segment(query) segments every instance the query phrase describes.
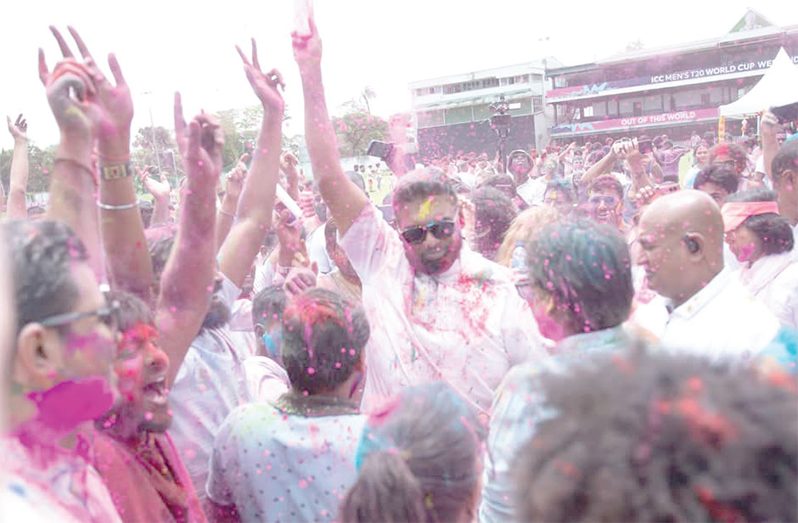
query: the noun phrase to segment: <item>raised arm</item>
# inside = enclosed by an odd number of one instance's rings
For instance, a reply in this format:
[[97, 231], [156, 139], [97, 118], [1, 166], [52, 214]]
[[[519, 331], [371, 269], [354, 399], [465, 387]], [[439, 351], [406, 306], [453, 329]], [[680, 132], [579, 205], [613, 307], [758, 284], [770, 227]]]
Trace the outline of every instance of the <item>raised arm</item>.
[[244, 153], [240, 158], [236, 166], [229, 172], [225, 178], [226, 181], [224, 197], [221, 206], [218, 210], [216, 224], [216, 240], [217, 250], [220, 249], [228, 235], [235, 219], [239, 200], [242, 190], [243, 185], [247, 172], [247, 168], [246, 164], [249, 159], [249, 153]]
[[29, 173], [27, 123], [21, 113], [13, 123], [7, 116], [8, 129], [14, 140], [14, 146], [10, 171], [9, 190], [7, 204], [7, 218], [12, 219], [27, 219], [26, 193], [28, 184]]
[[251, 86], [263, 105], [264, 110], [262, 123], [252, 161], [238, 204], [236, 220], [222, 246], [219, 254], [220, 268], [223, 274], [239, 288], [251, 270], [253, 263], [271, 223], [280, 159], [284, 102], [277, 85], [284, 86], [280, 73], [274, 69], [267, 73], [262, 72], [258, 59], [256, 44], [253, 38], [251, 62], [241, 50], [237, 48], [244, 63], [244, 70]]
[[335, 134], [327, 109], [322, 79], [321, 66], [322, 44], [314, 21], [309, 19], [310, 35], [293, 34], [293, 43], [294, 55], [298, 65], [303, 86], [305, 109], [305, 137], [311, 161], [314, 178], [318, 182], [320, 191], [336, 222], [339, 231], [342, 237], [369, 203], [367, 196], [351, 181], [345, 175], [341, 167]]
[[[216, 252], [214, 240], [215, 210], [215, 187], [220, 172], [223, 138], [220, 128], [205, 115], [197, 116], [187, 127], [176, 123], [176, 127], [187, 133], [184, 142], [185, 147], [183, 155], [186, 179], [180, 210], [178, 230], [175, 242], [161, 277], [160, 293], [156, 309], [156, 323], [160, 337], [160, 345], [170, 358], [170, 365], [167, 383], [172, 384], [187, 351], [200, 329], [209, 306], [215, 271], [214, 259]], [[175, 98], [175, 119], [183, 121], [179, 93]]]
[[64, 57], [51, 73], [46, 64], [44, 52], [39, 48], [39, 76], [46, 89], [48, 101], [59, 128], [60, 136], [49, 189], [50, 198], [46, 217], [69, 225], [87, 248], [89, 263], [99, 282], [107, 282], [98, 223], [98, 214], [96, 205], [97, 177], [92, 160], [92, 152], [99, 123], [100, 110], [96, 103], [96, 88], [86, 65], [77, 61], [60, 33], [51, 27]]
[[155, 180], [150, 176], [149, 167], [142, 169], [139, 167], [136, 168], [141, 185], [153, 196], [153, 213], [150, 222], [150, 228], [169, 223], [170, 219], [170, 211], [171, 187], [168, 180], [162, 171], [159, 174], [159, 179]]
[[114, 85], [102, 73], [79, 34], [70, 26], [69, 31], [74, 39], [97, 89], [96, 102], [98, 108], [99, 126], [97, 145], [100, 163], [99, 176], [99, 197], [96, 205], [100, 208], [102, 237], [111, 278], [115, 287], [128, 291], [149, 302], [153, 277], [153, 272], [144, 234], [144, 227], [139, 210], [130, 160], [130, 128], [134, 112], [132, 98], [118, 62], [114, 54], [108, 54], [108, 64], [114, 78]]

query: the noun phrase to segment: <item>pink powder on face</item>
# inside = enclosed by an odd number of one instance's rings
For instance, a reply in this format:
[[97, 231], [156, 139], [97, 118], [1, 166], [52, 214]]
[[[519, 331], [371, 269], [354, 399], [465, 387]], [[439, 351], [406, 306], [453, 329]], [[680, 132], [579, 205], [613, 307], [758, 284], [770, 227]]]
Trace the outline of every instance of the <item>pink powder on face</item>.
[[114, 403], [114, 395], [110, 385], [106, 379], [101, 377], [91, 377], [74, 380], [64, 381], [45, 391], [30, 393], [27, 397], [37, 406], [37, 415], [35, 421], [50, 429], [61, 432], [67, 432], [72, 430], [82, 423], [96, 419], [110, 410]]

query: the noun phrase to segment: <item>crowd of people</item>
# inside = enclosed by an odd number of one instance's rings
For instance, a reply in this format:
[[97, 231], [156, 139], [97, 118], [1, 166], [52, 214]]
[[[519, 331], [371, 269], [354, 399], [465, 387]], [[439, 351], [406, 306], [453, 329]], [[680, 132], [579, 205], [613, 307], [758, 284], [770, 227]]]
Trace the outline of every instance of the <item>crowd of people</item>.
[[[247, 80], [264, 111], [254, 148], [223, 176], [223, 132], [216, 118], [203, 112], [186, 122], [180, 93], [174, 96], [175, 134], [185, 173], [174, 210], [169, 182], [130, 162], [132, 99], [118, 60], [109, 54], [110, 79], [105, 76], [77, 31], [68, 28], [74, 45], [56, 28], [51, 28], [63, 56], [51, 71], [41, 50], [38, 71], [60, 133], [46, 213], [28, 212], [26, 120], [7, 121], [15, 142], [6, 217], [0, 229], [0, 300], [7, 312], [0, 321], [0, 395], [5, 433], [0, 440], [0, 515], [11, 521], [181, 522], [230, 521], [456, 522], [555, 521], [798, 521], [798, 256], [798, 133], [765, 110], [755, 145], [695, 135], [685, 146], [645, 135], [534, 152], [513, 151], [504, 166], [476, 153], [429, 160], [413, 169], [403, 151], [404, 127], [395, 125], [387, 177], [374, 166], [344, 171], [325, 98], [321, 38], [311, 18], [308, 33], [291, 35], [305, 106], [305, 135], [314, 179], [305, 179], [295, 156], [281, 150], [285, 87], [279, 70], [261, 66], [255, 40], [249, 53], [237, 48]], [[136, 183], [152, 195], [152, 207], [139, 206]]]

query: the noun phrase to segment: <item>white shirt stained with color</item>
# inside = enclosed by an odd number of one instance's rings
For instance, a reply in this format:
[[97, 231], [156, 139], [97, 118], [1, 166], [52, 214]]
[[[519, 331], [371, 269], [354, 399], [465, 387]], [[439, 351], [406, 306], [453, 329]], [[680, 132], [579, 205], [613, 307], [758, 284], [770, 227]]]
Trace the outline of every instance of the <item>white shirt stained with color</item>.
[[270, 404], [254, 403], [235, 410], [220, 429], [214, 448], [207, 488], [207, 495], [215, 504], [225, 506], [235, 505], [243, 522], [334, 521], [338, 514], [338, 507], [356, 478], [355, 455], [366, 417], [358, 414], [305, 417], [285, 413]]
[[367, 374], [362, 408], [365, 412], [405, 387], [436, 381], [445, 381], [485, 415], [489, 410], [495, 390], [512, 365], [545, 356], [544, 342], [530, 309], [516, 291], [510, 270], [484, 258], [463, 245], [459, 258], [447, 271], [435, 276], [415, 272], [406, 257], [401, 239], [372, 206], [367, 206], [340, 242], [363, 283], [362, 299], [371, 330], [366, 359]]
[[765, 256], [754, 262], [750, 268], [746, 267], [739, 272], [740, 281], [757, 299], [761, 300], [783, 325], [794, 329], [798, 328], [798, 263], [795, 259], [792, 251], [779, 254]]
[[[215, 436], [224, 419], [237, 407], [250, 402], [243, 363], [249, 355], [249, 348], [235, 345], [228, 326], [215, 329], [203, 329], [191, 345], [181, 366], [170, 392], [169, 402], [173, 417], [170, 434], [190, 475], [198, 496], [201, 500], [204, 496], [208, 472], [208, 464]], [[225, 277], [220, 292], [222, 299], [231, 309], [241, 290]]]
[[748, 359], [754, 357], [772, 342], [778, 333], [780, 326], [776, 317], [741, 284], [731, 271], [724, 269], [713, 278], [706, 286], [671, 313], [661, 340], [662, 344], [667, 347], [687, 351], [713, 359], [730, 358]]

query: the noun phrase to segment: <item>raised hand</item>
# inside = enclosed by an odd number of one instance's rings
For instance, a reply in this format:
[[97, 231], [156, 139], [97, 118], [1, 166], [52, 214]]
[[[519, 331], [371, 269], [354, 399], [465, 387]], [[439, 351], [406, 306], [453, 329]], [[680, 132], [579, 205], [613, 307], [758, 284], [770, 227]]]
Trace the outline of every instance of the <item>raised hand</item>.
[[[224, 141], [224, 134], [217, 119], [204, 111], [193, 119], [200, 125], [202, 145], [209, 154], [209, 158], [213, 163], [217, 178], [221, 172], [223, 163], [222, 152]], [[185, 160], [188, 155], [188, 145], [190, 130], [183, 115], [182, 100], [180, 93], [176, 91], [174, 99], [174, 106], [175, 138], [181, 157]]]
[[243, 188], [244, 181], [248, 170], [246, 165], [249, 160], [249, 153], [244, 153], [239, 159], [238, 163], [236, 165], [226, 176], [226, 196], [237, 202]]
[[304, 72], [309, 68], [318, 67], [321, 61], [322, 53], [322, 43], [313, 19], [309, 18], [308, 22], [310, 30], [309, 34], [301, 34], [294, 32], [292, 34], [292, 43], [295, 59], [300, 69], [300, 73]]
[[220, 126], [208, 114], [202, 113], [194, 118], [189, 124], [186, 148], [185, 164], [187, 176], [202, 182], [215, 185], [221, 172], [222, 152], [224, 141]]
[[284, 100], [278, 89], [278, 85], [284, 90], [285, 86], [282, 76], [275, 68], [267, 73], [263, 73], [258, 59], [256, 42], [253, 37], [251, 41], [252, 49], [251, 63], [240, 47], [236, 46], [236, 49], [244, 64], [245, 73], [250, 84], [263, 105], [264, 109], [282, 115], [284, 108]]
[[[97, 136], [99, 157], [111, 162], [128, 161], [130, 146], [130, 128], [134, 112], [132, 98], [115, 55], [111, 53], [108, 57], [108, 63], [116, 85], [111, 84], [99, 68], [78, 32], [72, 26], [68, 28], [84, 60], [83, 65], [91, 80], [93, 88], [89, 98], [98, 107]], [[51, 26], [51, 30], [56, 39], [65, 58], [75, 60], [72, 52], [65, 40], [58, 30]]]
[[10, 117], [7, 118], [8, 129], [15, 141], [21, 140], [26, 141], [27, 137], [26, 130], [27, 132], [27, 120], [20, 113], [15, 122], [11, 121]]
[[137, 168], [139, 180], [144, 188], [156, 199], [168, 199], [170, 195], [171, 189], [169, 182], [163, 172], [159, 173], [159, 180], [152, 178], [149, 173], [149, 167], [143, 169]]

